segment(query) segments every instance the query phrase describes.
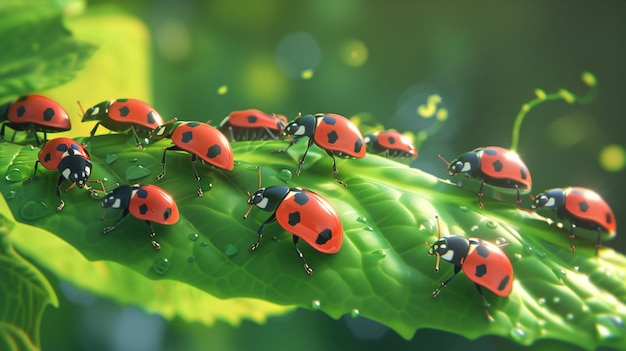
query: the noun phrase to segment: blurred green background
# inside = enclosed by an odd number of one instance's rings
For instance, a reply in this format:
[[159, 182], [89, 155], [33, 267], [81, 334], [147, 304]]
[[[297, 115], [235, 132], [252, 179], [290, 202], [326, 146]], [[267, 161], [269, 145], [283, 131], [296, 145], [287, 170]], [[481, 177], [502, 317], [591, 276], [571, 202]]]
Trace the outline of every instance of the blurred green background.
[[[596, 189], [612, 207], [618, 220], [618, 238], [605, 244], [626, 253], [626, 239], [619, 233], [620, 219], [625, 218], [624, 179], [625, 156], [623, 94], [626, 89], [626, 3], [620, 0], [592, 1], [577, 0], [460, 2], [321, 0], [212, 1], [190, 0], [68, 2], [66, 23], [76, 37], [101, 46], [75, 81], [46, 92], [67, 107], [73, 117], [79, 115], [76, 99], [86, 106], [122, 96], [149, 100], [164, 117], [218, 122], [231, 111], [252, 108], [294, 116], [298, 113], [336, 112], [402, 131], [420, 132], [434, 122], [417, 114], [417, 107], [427, 103], [429, 95], [438, 94], [442, 101], [433, 107], [449, 111], [442, 129], [423, 143], [413, 166], [445, 178], [437, 153], [449, 159], [474, 147], [490, 145], [510, 146], [513, 121], [522, 104], [533, 98], [536, 87], [551, 93], [563, 87], [581, 96], [588, 91], [579, 76], [585, 70], [597, 75], [600, 95], [589, 105], [569, 105], [562, 101], [545, 103], [530, 112], [522, 128], [519, 152], [533, 174], [534, 192], [553, 187], [576, 185]], [[408, 342], [386, 328], [361, 318], [333, 320], [321, 313], [302, 310], [269, 320], [264, 326], [247, 321], [236, 327], [220, 321], [211, 327], [178, 320], [171, 321], [83, 293], [49, 276], [60, 295], [61, 309], [46, 309], [41, 343], [44, 350], [137, 350], [359, 349], [363, 350], [394, 349], [511, 350], [527, 349], [502, 338], [483, 338], [473, 341], [434, 330], [421, 330]], [[541, 341], [536, 347], [553, 350], [572, 350], [573, 346]], [[73, 133], [87, 134], [92, 124], [81, 126], [76, 117]]]

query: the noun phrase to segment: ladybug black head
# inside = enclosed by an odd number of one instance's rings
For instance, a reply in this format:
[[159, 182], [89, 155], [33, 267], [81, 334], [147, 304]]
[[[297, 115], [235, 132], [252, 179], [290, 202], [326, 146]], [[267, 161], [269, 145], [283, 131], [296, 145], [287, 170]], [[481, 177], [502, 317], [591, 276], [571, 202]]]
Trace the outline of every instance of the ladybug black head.
[[74, 155], [72, 154], [68, 156], [63, 158], [59, 164], [58, 169], [63, 177], [69, 181], [76, 184], [80, 188], [84, 187], [85, 184], [89, 177], [91, 173], [92, 164], [89, 160], [79, 155]]
[[564, 193], [563, 193], [562, 189], [551, 189], [537, 195], [535, 197], [532, 204], [532, 208], [535, 209], [543, 207], [552, 208], [556, 208], [560, 207], [564, 205], [565, 199]]
[[446, 261], [456, 265], [461, 265], [461, 260], [466, 256], [469, 249], [469, 241], [463, 236], [455, 235], [442, 238], [439, 239], [430, 246], [428, 254], [431, 255], [437, 255]]
[[264, 196], [265, 188], [260, 188], [252, 194], [250, 194], [248, 199], [247, 202], [249, 205], [256, 205], [261, 208], [265, 207], [262, 203], [264, 199], [267, 200]]

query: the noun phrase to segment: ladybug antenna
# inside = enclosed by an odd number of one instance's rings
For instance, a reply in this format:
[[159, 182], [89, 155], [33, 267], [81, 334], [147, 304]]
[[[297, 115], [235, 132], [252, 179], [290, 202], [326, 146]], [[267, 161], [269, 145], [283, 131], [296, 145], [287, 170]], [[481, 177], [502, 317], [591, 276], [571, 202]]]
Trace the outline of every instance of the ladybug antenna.
[[86, 114], [85, 113], [85, 111], [79, 99], [78, 101], [77, 99], [77, 103], [81, 111], [82, 115]]
[[[249, 208], [246, 212], [243, 217], [243, 219], [246, 219], [251, 211], [254, 205], [250, 204]], [[249, 198], [251, 194], [248, 191], [248, 193]]]
[[[441, 256], [438, 251], [435, 252], [436, 258], [435, 272], [437, 272], [439, 271], [439, 267], [440, 261]], [[438, 239], [442, 238], [441, 237], [441, 232], [440, 228], [439, 217], [437, 216], [435, 216], [437, 224], [438, 232]]]
[[450, 162], [445, 159], [444, 157], [439, 154], [436, 156], [442, 161], [449, 167], [450, 163]]
[[[262, 184], [261, 171], [260, 166], [257, 166], [258, 174], [258, 187], [260, 190]], [[251, 211], [254, 205], [254, 204], [250, 203], [250, 205], [248, 209], [244, 215], [243, 218], [246, 219]], [[248, 190], [247, 193], [249, 199], [250, 199], [252, 195]]]
[[594, 100], [597, 93], [597, 82], [595, 76], [589, 72], [584, 72], [580, 75], [582, 80], [590, 89], [586, 96], [577, 96], [565, 88], [561, 88], [556, 92], [548, 94], [541, 89], [536, 89], [535, 92], [536, 98], [522, 105], [522, 106], [515, 119], [513, 128], [511, 150], [516, 152], [519, 142], [519, 135], [522, 123], [527, 113], [534, 107], [548, 101], [563, 100], [569, 104], [579, 103], [580, 104], [587, 104]]
[[103, 210], [101, 217], [101, 221], [104, 221], [105, 217], [106, 209], [106, 207], [104, 207]]

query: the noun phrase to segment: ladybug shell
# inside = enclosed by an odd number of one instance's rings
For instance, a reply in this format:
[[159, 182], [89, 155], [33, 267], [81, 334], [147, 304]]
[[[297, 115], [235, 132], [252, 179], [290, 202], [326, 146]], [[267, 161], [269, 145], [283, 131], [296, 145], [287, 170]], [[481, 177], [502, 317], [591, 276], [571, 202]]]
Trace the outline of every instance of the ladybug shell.
[[232, 170], [234, 166], [234, 159], [232, 149], [230, 144], [224, 135], [217, 129], [205, 123], [199, 122], [181, 122], [171, 134], [171, 138], [175, 145], [181, 149], [197, 156], [206, 162], [221, 169]]
[[57, 170], [59, 164], [63, 158], [72, 155], [79, 155], [90, 161], [89, 155], [81, 144], [70, 138], [60, 137], [47, 141], [39, 152], [38, 157], [39, 162], [48, 170]]
[[283, 121], [277, 118], [267, 114], [257, 109], [246, 109], [248, 110], [235, 111], [231, 112], [218, 126], [222, 127], [228, 124], [234, 127], [251, 128], [266, 128], [280, 132], [282, 132], [284, 125]]
[[469, 252], [466, 256], [462, 266], [464, 272], [471, 281], [485, 287], [495, 294], [502, 297], [508, 296], [512, 289], [514, 278], [513, 268], [511, 262], [503, 251], [496, 245], [487, 241], [473, 238], [469, 239], [470, 245]]
[[344, 154], [358, 158], [363, 158], [366, 153], [363, 136], [356, 126], [350, 120], [343, 116], [336, 114], [330, 113], [316, 116], [316, 127], [313, 137], [316, 144], [326, 150]]
[[612, 210], [608, 204], [604, 201], [602, 197], [595, 192], [589, 189], [580, 187], [569, 187], [562, 190], [565, 197], [565, 203], [564, 208], [569, 216], [570, 220], [578, 226], [588, 229], [595, 230], [599, 227], [613, 236], [616, 232], [616, 221]]
[[[149, 130], [153, 130], [162, 125], [163, 120], [159, 113], [150, 105], [140, 100], [134, 99], [117, 99], [109, 102], [101, 103], [89, 109], [83, 120], [100, 120], [102, 125], [111, 130], [120, 131], [129, 128], [125, 126], [135, 125], [143, 127]], [[103, 111], [91, 111], [96, 108], [99, 109], [102, 105]]]
[[49, 132], [67, 131], [71, 129], [71, 124], [69, 116], [65, 109], [52, 99], [41, 95], [33, 94], [21, 96], [11, 103], [7, 110], [6, 117], [9, 121], [18, 124], [34, 124], [36, 131]]
[[317, 194], [308, 190], [303, 189], [291, 188], [289, 192], [278, 206], [275, 214], [278, 222], [284, 229], [306, 241], [310, 245], [320, 252], [330, 254], [338, 252], [342, 244], [343, 231], [342, 224], [338, 215], [334, 208], [324, 198]]
[[153, 185], [134, 185], [132, 189], [129, 205], [129, 212], [135, 217], [142, 220], [150, 221], [162, 224], [175, 224], [179, 219], [179, 212], [176, 204], [172, 197], [160, 187]]
[[377, 142], [380, 147], [384, 150], [395, 151], [400, 152], [413, 157], [417, 157], [417, 152], [414, 146], [407, 137], [396, 131], [390, 130], [386, 131], [381, 131], [374, 134], [376, 139], [372, 141]]
[[473, 149], [480, 159], [480, 169], [484, 176], [485, 182], [496, 186], [511, 187], [511, 185], [518, 185], [520, 193], [528, 193], [532, 186], [532, 182], [530, 173], [527, 167], [521, 159], [518, 154], [511, 150], [496, 146], [490, 146]]

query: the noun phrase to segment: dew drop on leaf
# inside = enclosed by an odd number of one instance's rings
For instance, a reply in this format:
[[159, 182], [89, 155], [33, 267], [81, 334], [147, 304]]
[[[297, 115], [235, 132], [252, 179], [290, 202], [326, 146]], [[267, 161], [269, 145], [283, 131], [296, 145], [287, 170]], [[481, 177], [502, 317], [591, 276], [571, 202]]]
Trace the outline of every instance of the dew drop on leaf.
[[17, 194], [16, 192], [11, 190], [12, 191], [10, 191], [5, 194], [5, 198], [8, 199], [15, 199]]
[[537, 250], [530, 246], [527, 247], [528, 252], [536, 255], [541, 258], [546, 258], [547, 255], [543, 252]]
[[138, 160], [138, 158], [134, 157], [136, 158], [131, 158], [129, 161], [129, 162], [134, 163], [136, 163]]
[[290, 170], [286, 169], [283, 169], [278, 173], [277, 178], [285, 182], [289, 182], [290, 181], [292, 177], [292, 173]]
[[196, 258], [194, 257], [196, 256], [192, 256], [188, 257], [187, 261], [190, 263], [194, 262]]
[[558, 269], [554, 268], [553, 270], [552, 268], [553, 273], [554, 273], [558, 280], [561, 280], [566, 273], [566, 271], [562, 269]]
[[537, 303], [540, 305], [545, 305], [546, 301], [546, 299], [542, 297], [540, 297], [539, 299], [538, 297]]
[[607, 314], [597, 315], [595, 321], [595, 326], [598, 337], [602, 340], [621, 338], [624, 336], [624, 324], [623, 320], [620, 316]]
[[362, 228], [365, 229], [363, 230], [370, 231], [370, 232], [374, 230], [373, 229], [371, 226], [366, 226]]
[[488, 221], [487, 223], [487, 227], [491, 229], [494, 229], [498, 227], [498, 223], [493, 221]]
[[459, 207], [462, 212], [468, 212], [468, 207], [464, 206], [461, 206]]
[[315, 310], [319, 310], [321, 308], [321, 304], [320, 300], [316, 300], [318, 299], [311, 301], [311, 308]]
[[386, 257], [386, 253], [385, 251], [381, 249], [382, 250], [375, 250], [371, 252], [371, 254], [379, 257], [382, 258]]
[[555, 304], [557, 304], [561, 302], [561, 298], [557, 296], [555, 296], [554, 298], [553, 296], [552, 302]]
[[200, 236], [196, 233], [192, 233], [188, 235], [189, 240], [194, 241], [196, 241], [199, 237]]
[[229, 243], [229, 244], [226, 245], [224, 252], [226, 256], [231, 257], [235, 255], [239, 252], [239, 250], [238, 246]]
[[208, 242], [202, 242], [200, 245], [204, 247], [207, 247], [208, 246]]
[[111, 164], [116, 161], [119, 157], [118, 158], [117, 154], [107, 154], [105, 158], [105, 161], [107, 164]]
[[128, 181], [132, 181], [140, 179], [145, 177], [151, 174], [151, 170], [140, 165], [136, 165], [138, 166], [132, 166], [127, 168], [125, 174], [125, 176]]
[[358, 218], [357, 216], [357, 221], [361, 223], [367, 223], [367, 218], [363, 216], [359, 216]]
[[20, 169], [18, 168], [10, 168], [6, 173], [5, 178], [7, 181], [14, 182], [22, 181], [24, 178]]
[[479, 226], [477, 225], [475, 225], [471, 227], [470, 230], [470, 231], [474, 232], [478, 230], [479, 230]]
[[210, 182], [208, 183], [204, 186], [202, 188], [203, 192], [211, 191], [213, 188], [213, 184]]
[[355, 308], [351, 310], [351, 314], [350, 314], [352, 318], [358, 318], [360, 316], [360, 312], [359, 309]]
[[567, 313], [565, 318], [567, 319], [565, 320], [571, 321], [575, 319], [575, 315], [572, 313]]
[[245, 168], [249, 171], [258, 172], [257, 166], [248, 166], [250, 167]]
[[524, 343], [523, 342], [526, 337], [526, 332], [522, 329], [518, 327], [517, 328], [513, 328], [510, 332], [510, 335], [512, 339], [520, 343]]
[[517, 259], [521, 259], [522, 257], [523, 256], [519, 253], [517, 253], [513, 256]]
[[155, 260], [153, 263], [153, 268], [156, 273], [162, 275], [166, 274], [169, 270], [171, 266], [170, 261], [166, 258], [162, 258]]
[[34, 202], [36, 201], [29, 201], [24, 204], [20, 210], [20, 216], [27, 220], [36, 220], [47, 216], [51, 214], [52, 210], [48, 206], [46, 203], [40, 201]]

